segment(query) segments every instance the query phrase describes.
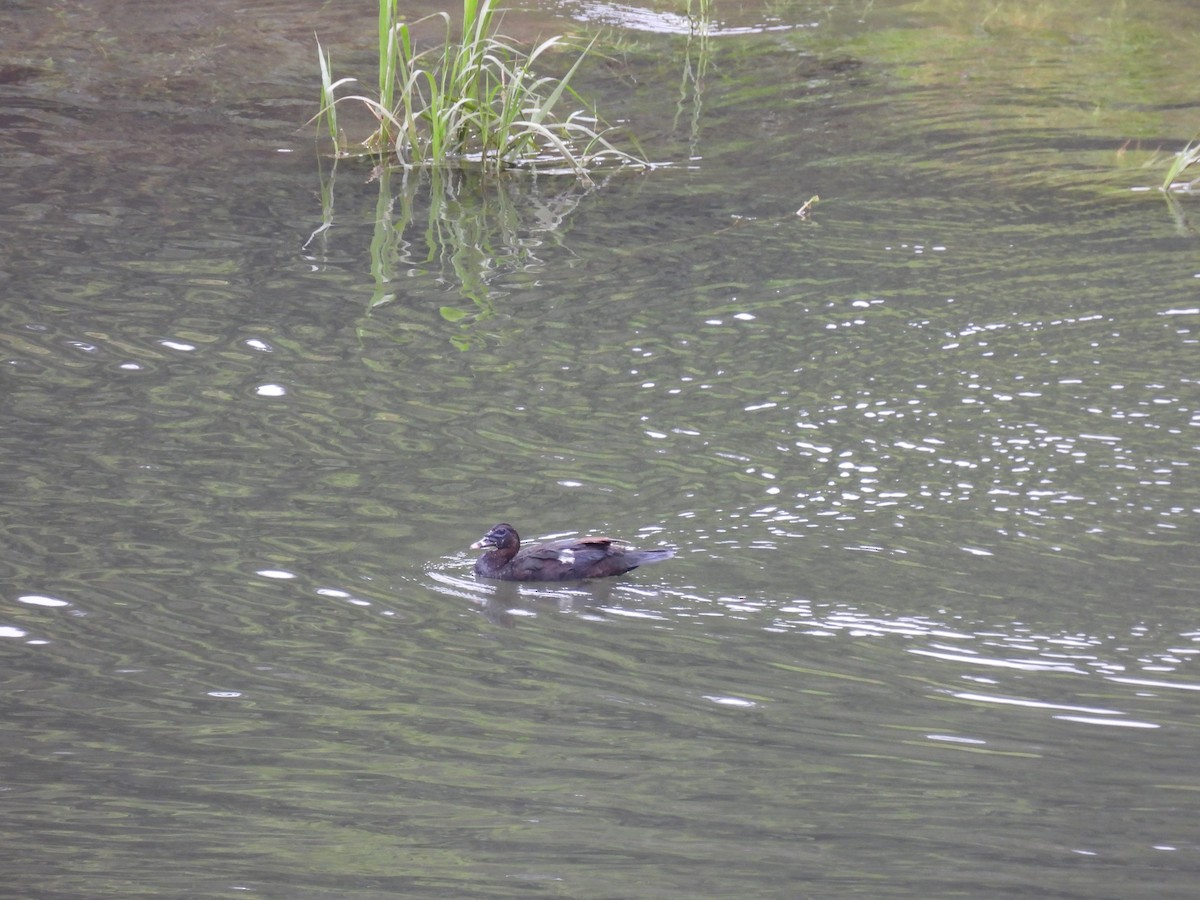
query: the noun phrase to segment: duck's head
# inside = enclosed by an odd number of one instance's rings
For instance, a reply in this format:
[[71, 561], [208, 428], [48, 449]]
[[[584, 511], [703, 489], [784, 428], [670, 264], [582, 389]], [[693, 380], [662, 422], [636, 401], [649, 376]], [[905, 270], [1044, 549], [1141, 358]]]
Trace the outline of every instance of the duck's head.
[[520, 547], [520, 538], [514, 527], [506, 523], [501, 523], [492, 527], [482, 538], [471, 545], [471, 549], [477, 550], [482, 549], [507, 549]]

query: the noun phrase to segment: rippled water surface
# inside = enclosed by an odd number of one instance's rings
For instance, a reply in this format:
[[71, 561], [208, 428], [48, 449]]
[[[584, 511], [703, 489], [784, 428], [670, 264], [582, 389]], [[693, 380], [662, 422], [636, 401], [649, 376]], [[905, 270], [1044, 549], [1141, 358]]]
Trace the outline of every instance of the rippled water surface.
[[[92, 4], [70, 10], [19, 4], [0, 13], [0, 337], [2, 758], [0, 772], [6, 892], [23, 897], [1187, 897], [1200, 877], [1200, 702], [1198, 345], [1200, 264], [1194, 196], [1168, 200], [1153, 188], [1200, 121], [1196, 12], [1184, 3], [1107, 8], [1009, 4], [983, 15], [970, 4], [714, 4], [708, 20], [684, 7], [562, 3], [511, 15], [516, 35], [606, 27], [606, 46], [579, 83], [663, 165], [648, 174], [602, 171], [591, 186], [563, 177], [383, 174], [318, 158], [304, 123], [315, 110], [315, 30], [342, 70], [370, 79], [373, 4], [218, 4]], [[499, 586], [474, 580], [468, 544], [501, 519], [531, 538], [597, 531], [679, 549], [676, 559], [603, 584]]]

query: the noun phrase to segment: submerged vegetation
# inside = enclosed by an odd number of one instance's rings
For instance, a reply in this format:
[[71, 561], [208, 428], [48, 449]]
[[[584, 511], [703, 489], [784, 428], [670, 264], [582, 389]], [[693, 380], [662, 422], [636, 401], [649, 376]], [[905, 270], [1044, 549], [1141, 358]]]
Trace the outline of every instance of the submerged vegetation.
[[[399, 0], [379, 0], [378, 33], [379, 54], [378, 97], [355, 94], [337, 97], [338, 89], [355, 81], [352, 77], [333, 80], [331, 60], [318, 43], [322, 84], [320, 117], [339, 156], [363, 155], [409, 167], [474, 166], [493, 172], [509, 167], [564, 168], [585, 178], [587, 168], [603, 160], [646, 166], [646, 161], [611, 144], [605, 136], [610, 130], [570, 85], [579, 67], [594, 47], [595, 40], [583, 47], [562, 77], [537, 76], [533, 68], [553, 51], [570, 46], [560, 35], [545, 39], [526, 52], [498, 33], [496, 0], [463, 0], [461, 32], [455, 41], [449, 14], [440, 11], [411, 24], [400, 21]], [[348, 101], [365, 104], [379, 125], [361, 144], [348, 141], [337, 123], [338, 104]], [[442, 19], [446, 35], [441, 45], [415, 50], [412, 26], [432, 19]], [[563, 117], [558, 109], [571, 101], [579, 105]]]

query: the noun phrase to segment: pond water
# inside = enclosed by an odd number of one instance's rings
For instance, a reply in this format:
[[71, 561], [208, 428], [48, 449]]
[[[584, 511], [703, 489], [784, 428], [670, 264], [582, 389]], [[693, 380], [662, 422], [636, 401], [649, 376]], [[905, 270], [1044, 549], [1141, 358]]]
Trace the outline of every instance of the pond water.
[[[138, 3], [8, 7], [0, 16], [0, 348], [3, 478], [0, 649], [6, 674], [0, 771], [7, 892], [20, 897], [1063, 897], [1191, 896], [1200, 877], [1199, 480], [1200, 249], [1195, 198], [1149, 191], [1200, 124], [1200, 13], [1191, 5], [914, 3], [718, 4], [690, 25], [685, 7], [553, 2], [510, 16], [515, 34], [609, 29], [579, 85], [662, 166], [647, 174], [602, 170], [590, 186], [559, 176], [406, 176], [323, 159], [313, 150], [316, 31], [342, 73], [371, 78], [372, 4], [217, 2], [202, 7]], [[468, 545], [501, 519], [531, 538], [596, 531], [679, 549], [675, 559], [602, 584], [505, 587], [474, 580]]]

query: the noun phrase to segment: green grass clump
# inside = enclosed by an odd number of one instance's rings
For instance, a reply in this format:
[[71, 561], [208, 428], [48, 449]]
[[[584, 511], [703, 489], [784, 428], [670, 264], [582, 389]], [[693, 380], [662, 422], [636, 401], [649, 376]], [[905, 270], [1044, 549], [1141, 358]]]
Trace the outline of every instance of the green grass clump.
[[[508, 167], [566, 168], [586, 178], [586, 168], [603, 159], [645, 166], [646, 161], [614, 147], [604, 136], [607, 129], [569, 84], [596, 41], [587, 44], [562, 78], [534, 75], [534, 66], [552, 51], [568, 45], [561, 36], [546, 39], [525, 53], [496, 32], [498, 18], [494, 0], [464, 0], [460, 38], [454, 41], [449, 14], [440, 11], [413, 24], [440, 17], [446, 26], [443, 44], [415, 51], [411, 25], [399, 20], [399, 0], [379, 0], [379, 68], [378, 97], [355, 95], [336, 97], [336, 90], [354, 79], [332, 80], [330, 60], [318, 45], [322, 82], [320, 115], [339, 155], [368, 155], [393, 160], [405, 166], [477, 165], [492, 172]], [[356, 148], [349, 145], [337, 123], [337, 105], [345, 101], [363, 102], [378, 122], [376, 130]], [[565, 117], [558, 116], [557, 108], [570, 98], [580, 106]]]
[[1200, 181], [1200, 176], [1189, 181], [1181, 181], [1180, 178], [1186, 170], [1194, 166], [1200, 165], [1200, 137], [1190, 143], [1174, 157], [1161, 186], [1161, 190], [1165, 191], [1188, 192], [1194, 189]]

